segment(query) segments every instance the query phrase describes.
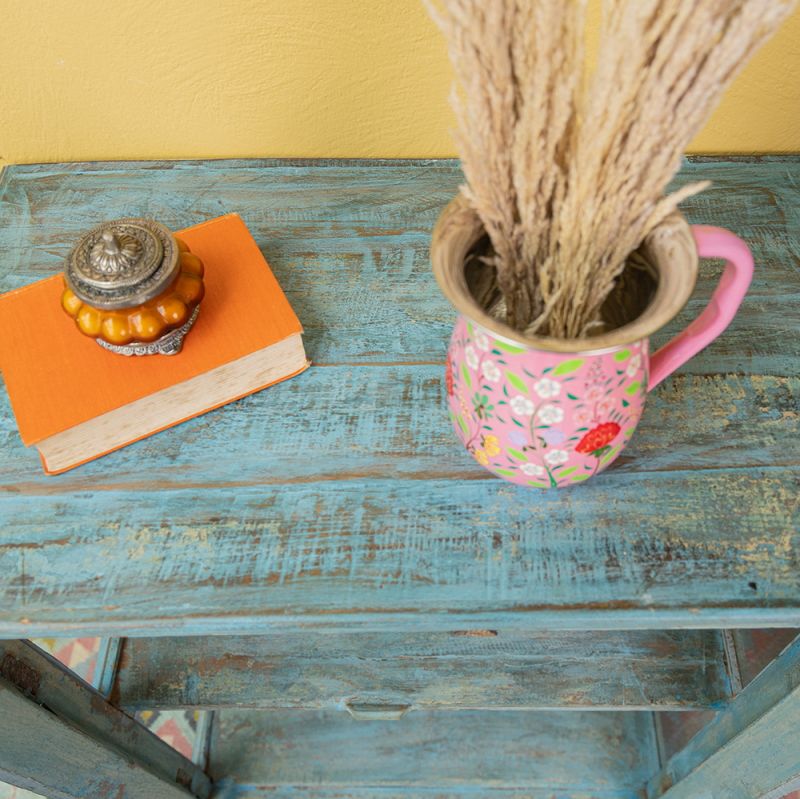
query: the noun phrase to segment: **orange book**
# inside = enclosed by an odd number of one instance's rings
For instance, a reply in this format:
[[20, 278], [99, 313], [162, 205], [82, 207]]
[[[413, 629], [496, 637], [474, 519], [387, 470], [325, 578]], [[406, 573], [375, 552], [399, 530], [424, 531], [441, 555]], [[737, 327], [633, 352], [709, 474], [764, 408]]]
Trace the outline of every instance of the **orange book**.
[[178, 355], [124, 356], [108, 352], [78, 330], [74, 322], [59, 306], [64, 282], [60, 274], [0, 296], [0, 366], [23, 443], [38, 446], [46, 472], [56, 474], [297, 374], [308, 366], [301, 339], [302, 326], [241, 217], [232, 213], [178, 233], [204, 262], [206, 291], [197, 320]]

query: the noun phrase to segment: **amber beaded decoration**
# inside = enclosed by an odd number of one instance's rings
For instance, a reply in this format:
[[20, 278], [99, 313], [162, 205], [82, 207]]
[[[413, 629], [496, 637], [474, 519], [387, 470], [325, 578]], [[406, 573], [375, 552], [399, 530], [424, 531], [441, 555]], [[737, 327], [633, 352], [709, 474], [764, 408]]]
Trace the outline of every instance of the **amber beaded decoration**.
[[202, 260], [190, 252], [189, 247], [160, 224], [149, 220], [120, 220], [101, 226], [83, 237], [70, 256], [61, 303], [64, 310], [74, 319], [79, 330], [109, 350], [123, 354], [174, 354], [180, 350], [183, 339], [197, 315], [204, 292]]

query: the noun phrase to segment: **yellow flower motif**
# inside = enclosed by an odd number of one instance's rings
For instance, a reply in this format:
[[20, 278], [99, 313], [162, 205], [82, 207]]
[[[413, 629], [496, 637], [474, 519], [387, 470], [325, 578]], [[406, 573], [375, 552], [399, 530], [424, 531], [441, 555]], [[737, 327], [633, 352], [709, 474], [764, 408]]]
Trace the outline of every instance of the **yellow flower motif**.
[[490, 457], [492, 457], [500, 453], [501, 450], [499, 444], [498, 438], [492, 434], [484, 437], [483, 441], [486, 454]]
[[474, 459], [483, 466], [487, 466], [489, 462], [489, 459], [486, 452], [480, 449], [478, 449], [473, 452]]

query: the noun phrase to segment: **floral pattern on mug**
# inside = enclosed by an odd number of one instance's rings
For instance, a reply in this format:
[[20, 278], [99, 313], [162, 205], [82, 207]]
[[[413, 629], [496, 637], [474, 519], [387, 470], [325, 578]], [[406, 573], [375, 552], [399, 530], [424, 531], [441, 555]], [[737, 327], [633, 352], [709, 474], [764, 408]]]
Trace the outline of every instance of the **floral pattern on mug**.
[[642, 411], [647, 388], [648, 344], [645, 340], [598, 354], [562, 354], [531, 349], [500, 339], [461, 317], [455, 327], [448, 354], [445, 378], [450, 413], [456, 431], [466, 450], [478, 463], [502, 478], [519, 484], [543, 488], [565, 486], [585, 480], [606, 468], [619, 454], [632, 435]]

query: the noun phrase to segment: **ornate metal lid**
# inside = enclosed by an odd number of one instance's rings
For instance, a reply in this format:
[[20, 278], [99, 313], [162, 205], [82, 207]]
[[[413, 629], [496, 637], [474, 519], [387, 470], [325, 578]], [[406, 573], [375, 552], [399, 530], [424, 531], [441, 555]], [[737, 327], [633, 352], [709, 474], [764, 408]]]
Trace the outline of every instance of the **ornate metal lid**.
[[171, 283], [179, 271], [179, 252], [175, 239], [167, 228], [156, 220], [131, 218], [105, 222], [85, 234], [78, 242], [68, 256], [65, 277], [68, 286], [81, 300], [94, 307], [101, 309], [129, 308], [144, 303], [164, 291]]

